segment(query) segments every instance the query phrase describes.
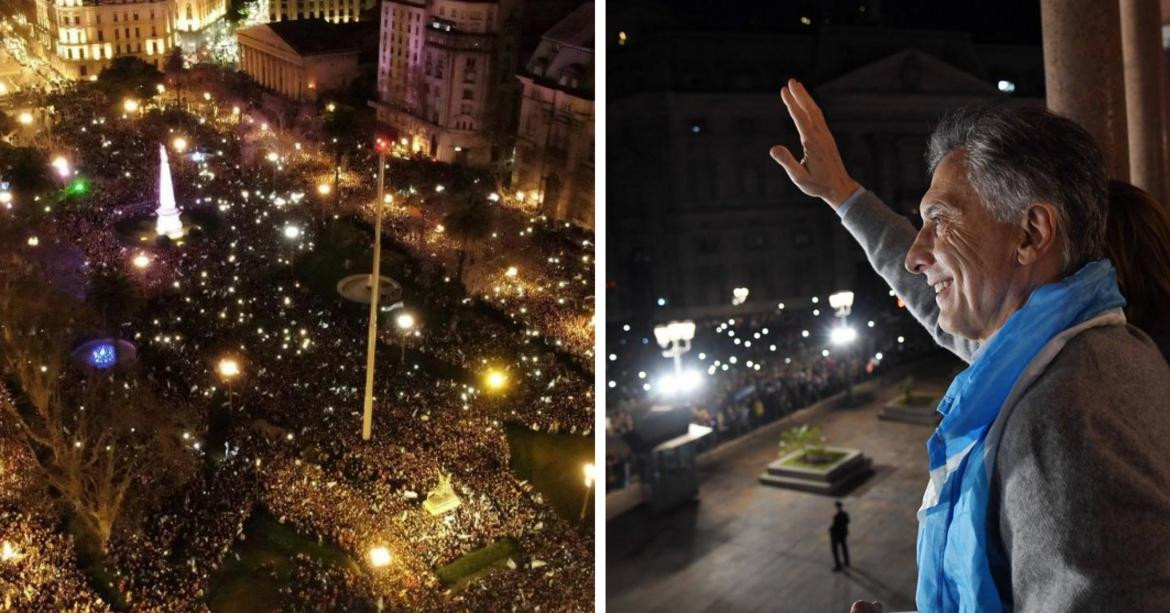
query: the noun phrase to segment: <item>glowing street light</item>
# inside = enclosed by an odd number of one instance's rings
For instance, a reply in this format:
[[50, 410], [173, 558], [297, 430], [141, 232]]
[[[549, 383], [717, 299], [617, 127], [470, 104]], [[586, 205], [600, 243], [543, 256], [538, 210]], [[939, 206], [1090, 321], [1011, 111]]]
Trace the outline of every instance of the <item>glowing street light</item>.
[[515, 278], [518, 274], [518, 269], [514, 266], [509, 266], [505, 272], [505, 276], [511, 278]]
[[149, 256], [144, 253], [139, 253], [132, 259], [132, 263], [135, 268], [141, 269], [145, 269], [150, 266], [151, 260]]
[[72, 174], [72, 169], [68, 160], [63, 156], [57, 155], [51, 162], [51, 164], [61, 178], [66, 178]]
[[138, 101], [133, 99], [128, 98], [124, 100], [123, 106], [124, 110], [128, 113], [132, 113], [136, 112], [140, 109], [140, 105]]
[[583, 466], [584, 480], [586, 490], [580, 515], [580, 521], [584, 521], [590, 498], [590, 494], [594, 485], [596, 473], [596, 467], [593, 463], [588, 463]]
[[12, 194], [8, 189], [0, 190], [0, 204], [4, 204], [5, 208], [11, 209], [12, 208], [11, 204], [13, 200]]
[[405, 351], [407, 340], [411, 331], [416, 326], [415, 318], [411, 313], [403, 311], [395, 317], [395, 323], [402, 335], [401, 344], [401, 353], [400, 357], [401, 363], [405, 364]]
[[687, 321], [673, 321], [663, 325], [656, 326], [654, 330], [655, 340], [664, 350], [662, 354], [664, 357], [673, 358], [676, 376], [682, 373], [681, 356], [691, 349], [691, 341], [694, 337], [695, 331], [694, 321]]
[[34, 119], [31, 113], [26, 111], [19, 114], [18, 117], [18, 122], [21, 124], [26, 126], [32, 124]]
[[[840, 319], [840, 325], [831, 332], [830, 339], [836, 345], [850, 345], [856, 338], [858, 333], [847, 325], [847, 318], [850, 313], [854, 298], [854, 293], [846, 290], [829, 295], [830, 306], [835, 310], [836, 317]], [[846, 369], [847, 401], [852, 403], [854, 399], [852, 382], [851, 368], [846, 358], [845, 365]], [[846, 354], [847, 359], [851, 354]]]
[[379, 568], [387, 566], [391, 563], [392, 559], [391, 553], [389, 551], [386, 547], [378, 546], [370, 548], [369, 555], [370, 564], [374, 567]]
[[493, 369], [488, 372], [485, 377], [485, 383], [490, 390], [495, 391], [501, 390], [507, 383], [507, 376], [501, 371]]
[[179, 136], [172, 140], [172, 145], [175, 151], [181, 153], [185, 151], [188, 145], [187, 140], [183, 137]]
[[235, 358], [222, 358], [217, 365], [217, 370], [220, 376], [224, 379], [228, 386], [228, 403], [229, 413], [232, 409], [233, 390], [232, 385], [233, 380], [241, 374], [241, 368], [239, 363]]
[[4, 541], [0, 547], [0, 561], [7, 562], [18, 560], [24, 556], [18, 553], [12, 543], [8, 541]]
[[283, 230], [283, 234], [287, 239], [294, 240], [301, 236], [301, 231], [299, 227], [290, 224], [285, 226]]
[[323, 196], [326, 196], [331, 193], [332, 187], [327, 183], [322, 183], [318, 184], [317, 189], [318, 193]]
[[831, 342], [835, 345], [846, 345], [854, 341], [857, 336], [857, 332], [852, 328], [845, 325], [841, 325], [831, 330], [830, 335]]
[[267, 154], [266, 159], [271, 162], [277, 162], [279, 158], [279, 156], [276, 152], [272, 151]]

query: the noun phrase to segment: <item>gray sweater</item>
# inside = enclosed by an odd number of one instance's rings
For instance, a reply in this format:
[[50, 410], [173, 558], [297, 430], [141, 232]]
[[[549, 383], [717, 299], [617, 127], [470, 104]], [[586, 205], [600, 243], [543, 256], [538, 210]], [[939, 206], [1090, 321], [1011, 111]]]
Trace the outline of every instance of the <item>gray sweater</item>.
[[[1071, 335], [1049, 362], [1012, 393], [988, 435], [991, 484], [988, 519], [994, 557], [1004, 556], [1008, 571], [995, 577], [1000, 594], [1017, 612], [1123, 612], [1158, 611], [1170, 609], [1170, 369], [1149, 337], [1130, 325], [1102, 325]], [[842, 221], [863, 248], [872, 266], [898, 294], [913, 315], [941, 345], [969, 363], [979, 343], [949, 335], [940, 329], [934, 292], [923, 277], [907, 272], [903, 262], [916, 234], [913, 226], [867, 191], [855, 196]]]

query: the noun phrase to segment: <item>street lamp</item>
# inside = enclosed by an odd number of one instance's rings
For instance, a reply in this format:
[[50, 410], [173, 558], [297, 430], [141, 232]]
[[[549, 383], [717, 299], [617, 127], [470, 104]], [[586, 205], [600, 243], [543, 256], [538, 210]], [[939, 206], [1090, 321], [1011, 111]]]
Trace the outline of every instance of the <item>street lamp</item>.
[[[854, 298], [854, 293], [846, 290], [829, 295], [830, 306], [835, 310], [835, 315], [840, 321], [838, 327], [832, 331], [830, 337], [832, 342], [837, 345], [848, 346], [856, 339], [857, 333], [847, 325], [847, 318], [850, 313]], [[852, 383], [852, 369], [849, 361], [852, 355], [852, 351], [847, 351], [845, 360], [847, 395], [847, 402], [852, 403], [854, 399]]]
[[57, 155], [51, 162], [51, 164], [55, 169], [58, 175], [62, 178], [68, 178], [72, 173], [71, 165], [68, 160], [63, 156]]
[[323, 196], [327, 196], [332, 190], [331, 186], [327, 183], [322, 183], [318, 184], [317, 189], [318, 193]]
[[404, 365], [405, 359], [405, 347], [408, 336], [415, 325], [415, 320], [413, 315], [407, 312], [401, 312], [396, 318], [396, 324], [402, 334], [401, 353], [401, 361]]
[[485, 376], [485, 383], [489, 390], [496, 391], [500, 390], [507, 384], [507, 376], [502, 372], [498, 370], [492, 369]]
[[151, 258], [144, 253], [139, 253], [133, 258], [132, 263], [134, 267], [140, 269], [140, 270], [145, 269], [151, 264]]
[[580, 514], [580, 521], [584, 521], [590, 498], [590, 494], [594, 485], [596, 472], [595, 465], [591, 463], [586, 463], [583, 468], [586, 490]]
[[138, 111], [140, 107], [139, 102], [133, 99], [128, 98], [124, 100], [123, 106], [124, 110], [128, 113], [133, 113]]
[[233, 358], [222, 358], [217, 366], [217, 370], [220, 375], [227, 383], [229, 392], [228, 397], [229, 413], [232, 409], [232, 399], [233, 393], [232, 382], [234, 378], [240, 375], [241, 369], [237, 360]]
[[18, 119], [19, 123], [26, 126], [32, 124], [34, 119], [31, 113], [26, 111], [19, 114]]
[[673, 321], [663, 325], [655, 326], [654, 332], [657, 343], [664, 349], [662, 356], [669, 358], [673, 358], [676, 375], [681, 375], [682, 371], [681, 356], [691, 350], [691, 344], [695, 331], [695, 325], [693, 321]]
[[379, 546], [375, 547], [372, 547], [369, 552], [369, 559], [372, 566], [376, 568], [384, 567], [390, 564], [392, 560], [392, 557], [389, 551], [386, 547]]
[[175, 151], [181, 153], [185, 151], [188, 145], [187, 141], [184, 137], [180, 136], [173, 139], [172, 144]]

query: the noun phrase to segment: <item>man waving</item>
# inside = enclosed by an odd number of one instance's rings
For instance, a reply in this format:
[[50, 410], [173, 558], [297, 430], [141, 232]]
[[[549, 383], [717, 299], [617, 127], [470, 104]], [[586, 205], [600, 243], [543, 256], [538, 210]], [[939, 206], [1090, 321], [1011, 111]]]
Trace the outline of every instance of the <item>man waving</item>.
[[[957, 111], [943, 119], [928, 140], [928, 160], [932, 181], [919, 206], [923, 224], [920, 231], [848, 176], [821, 110], [801, 84], [791, 79], [781, 95], [800, 135], [804, 158], [798, 161], [784, 146], [774, 146], [770, 153], [804, 194], [820, 198], [836, 211], [873, 266], [938, 343], [970, 364], [952, 383], [938, 407], [943, 419], [927, 443], [930, 477], [919, 512], [917, 604], [921, 612], [1070, 611], [1153, 611], [1170, 603], [1170, 388], [1170, 370], [1147, 335], [1126, 323], [1113, 267], [1104, 256], [1107, 191], [1103, 157], [1088, 134], [1073, 122], [1036, 107], [987, 107]], [[871, 604], [855, 603], [856, 611], [873, 610]]]

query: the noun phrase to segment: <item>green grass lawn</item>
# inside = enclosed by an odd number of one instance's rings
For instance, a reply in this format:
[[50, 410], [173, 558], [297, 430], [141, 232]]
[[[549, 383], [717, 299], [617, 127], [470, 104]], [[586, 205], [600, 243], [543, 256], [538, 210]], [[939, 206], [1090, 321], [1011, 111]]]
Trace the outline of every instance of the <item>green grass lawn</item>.
[[435, 573], [445, 585], [452, 586], [465, 579], [470, 579], [478, 573], [493, 566], [503, 566], [507, 558], [517, 556], [519, 549], [515, 542], [509, 538], [504, 538], [477, 550], [473, 551], [438, 569]]
[[290, 526], [280, 523], [266, 511], [258, 510], [245, 525], [245, 540], [236, 543], [226, 555], [222, 566], [212, 578], [207, 603], [211, 610], [218, 613], [254, 613], [276, 611], [280, 601], [279, 588], [287, 583], [294, 569], [293, 556], [300, 553], [334, 565], [347, 568], [352, 572], [361, 573], [362, 569], [341, 550], [329, 543], [320, 543], [297, 532]]
[[[594, 462], [594, 444], [592, 436], [582, 436], [563, 433], [555, 434], [533, 431], [519, 424], [507, 424], [505, 430], [511, 451], [512, 469], [518, 478], [528, 480], [563, 519], [571, 523], [577, 523], [585, 493], [583, 465]], [[590, 502], [586, 517], [587, 523], [592, 516], [592, 505]]]

